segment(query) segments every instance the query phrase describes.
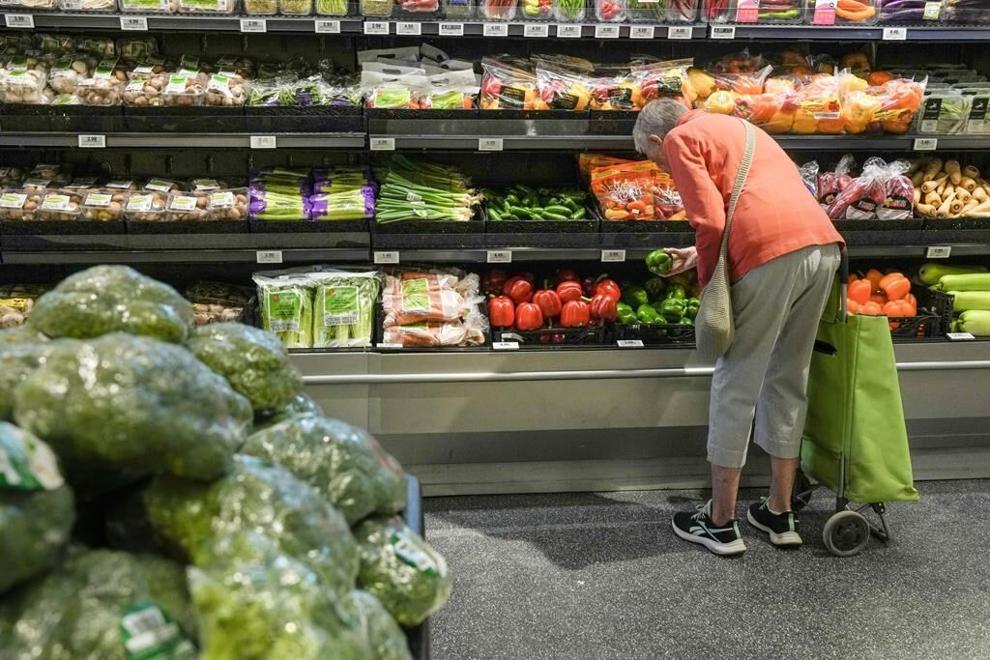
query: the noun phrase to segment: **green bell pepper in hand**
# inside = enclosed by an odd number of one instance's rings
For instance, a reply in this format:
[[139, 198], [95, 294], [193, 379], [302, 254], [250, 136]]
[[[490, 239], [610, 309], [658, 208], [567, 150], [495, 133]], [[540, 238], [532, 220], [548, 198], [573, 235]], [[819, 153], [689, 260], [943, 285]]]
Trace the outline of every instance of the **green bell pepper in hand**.
[[669, 297], [660, 304], [659, 312], [668, 323], [677, 323], [685, 315], [685, 301], [682, 299]]
[[663, 275], [669, 271], [673, 264], [673, 258], [662, 249], [658, 249], [651, 252], [646, 256], [645, 260], [648, 270], [655, 275]]
[[655, 277], [650, 279], [644, 284], [644, 288], [651, 302], [657, 302], [663, 300], [667, 287], [667, 283], [662, 277]]
[[619, 302], [616, 307], [617, 317], [616, 319], [618, 323], [626, 325], [635, 325], [638, 321], [637, 314], [634, 310], [633, 307], [628, 304]]
[[641, 286], [634, 285], [623, 287], [622, 301], [632, 308], [637, 308], [641, 305], [648, 304], [650, 300], [646, 290]]
[[661, 322], [661, 318], [656, 309], [651, 305], [645, 304], [639, 306], [636, 313], [637, 319], [642, 324], [652, 325]]
[[685, 305], [685, 317], [692, 319], [696, 318], [698, 312], [700, 308], [700, 302], [698, 298], [691, 297], [686, 300]]

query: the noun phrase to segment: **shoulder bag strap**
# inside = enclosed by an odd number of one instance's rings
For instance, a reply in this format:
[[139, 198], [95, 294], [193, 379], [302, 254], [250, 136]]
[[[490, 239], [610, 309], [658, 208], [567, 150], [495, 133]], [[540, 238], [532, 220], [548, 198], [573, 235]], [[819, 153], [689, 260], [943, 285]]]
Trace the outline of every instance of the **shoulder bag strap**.
[[734, 183], [726, 216], [726, 220], [720, 247], [720, 259], [727, 261], [728, 249], [731, 226], [738, 200], [747, 179], [752, 162], [755, 149], [755, 131], [752, 125], [747, 121], [740, 119], [744, 124], [745, 132], [745, 148], [743, 157], [740, 163]]

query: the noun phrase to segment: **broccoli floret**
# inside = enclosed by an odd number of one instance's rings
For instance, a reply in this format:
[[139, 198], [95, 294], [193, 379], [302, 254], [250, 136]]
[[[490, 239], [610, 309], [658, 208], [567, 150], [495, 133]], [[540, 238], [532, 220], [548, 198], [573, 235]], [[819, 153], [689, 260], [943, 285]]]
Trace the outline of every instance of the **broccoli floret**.
[[315, 488], [346, 516], [351, 525], [373, 513], [394, 514], [404, 509], [406, 491], [403, 471], [397, 461], [382, 448], [375, 438], [363, 430], [341, 421], [313, 415], [292, 418], [251, 434], [243, 447], [243, 452], [284, 467], [297, 477]]
[[71, 485], [92, 495], [152, 474], [166, 472], [196, 480], [213, 480], [230, 470], [232, 454], [242, 444], [252, 419], [249, 402], [230, 388], [226, 381], [196, 359], [184, 348], [155, 340], [116, 333], [88, 342], [70, 342], [55, 349], [42, 366], [29, 375], [15, 390], [15, 418], [20, 426], [47, 441], [61, 458]]
[[354, 590], [341, 600], [338, 609], [349, 621], [350, 625], [360, 627], [371, 646], [376, 660], [412, 660], [406, 636], [393, 618], [385, 609], [375, 596], [363, 590]]
[[65, 279], [51, 291], [38, 298], [32, 312], [31, 325], [50, 337], [92, 338], [119, 331], [148, 336], [175, 343], [184, 342], [193, 326], [193, 306], [170, 286], [144, 276], [129, 267], [121, 266], [97, 266], [75, 274]]
[[300, 394], [302, 383], [298, 371], [291, 365], [288, 354], [278, 337], [268, 332], [238, 323], [219, 323], [198, 327], [193, 333], [186, 345], [194, 355], [213, 370], [226, 378], [234, 390], [248, 398], [256, 414], [271, 414], [287, 405], [294, 397]]
[[355, 527], [354, 534], [358, 541], [361, 559], [358, 582], [360, 587], [374, 595], [399, 624], [408, 627], [416, 626], [445, 604], [449, 597], [450, 583], [446, 561], [423, 538], [406, 526], [400, 518], [372, 518]]
[[75, 518], [73, 495], [62, 479], [55, 456], [47, 446], [35, 437], [6, 422], [0, 422], [0, 559], [0, 594], [13, 585], [38, 575], [54, 566], [68, 540]]

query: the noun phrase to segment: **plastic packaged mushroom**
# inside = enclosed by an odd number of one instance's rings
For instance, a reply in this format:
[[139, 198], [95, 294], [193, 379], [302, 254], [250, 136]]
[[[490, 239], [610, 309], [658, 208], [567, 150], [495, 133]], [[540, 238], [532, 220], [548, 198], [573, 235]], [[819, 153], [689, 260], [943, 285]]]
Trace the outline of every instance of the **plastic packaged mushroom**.
[[80, 208], [81, 212], [80, 219], [88, 221], [103, 222], [122, 221], [128, 194], [118, 190], [100, 189], [86, 191]]
[[126, 220], [132, 222], [162, 222], [167, 200], [167, 196], [163, 193], [156, 191], [134, 193], [128, 196], [124, 211]]
[[92, 59], [84, 55], [76, 55], [60, 58], [53, 66], [49, 74], [48, 83], [53, 90], [59, 94], [74, 94], [80, 81], [90, 77], [93, 64]]
[[117, 0], [59, 0], [59, 9], [63, 11], [100, 12], [111, 12], [117, 9]]
[[191, 76], [180, 74], [169, 75], [168, 81], [163, 92], [163, 105], [168, 106], [192, 107], [202, 105], [205, 96], [203, 83], [199, 76]]
[[3, 191], [0, 195], [0, 221], [35, 221], [43, 196], [43, 191], [32, 191], [20, 189]]
[[247, 189], [241, 189], [213, 191], [209, 193], [208, 210], [208, 219], [218, 221], [246, 221], [248, 216], [249, 198]]
[[179, 4], [179, 0], [119, 0], [119, 7], [121, 12], [128, 13], [147, 13], [170, 14], [177, 12]]
[[121, 91], [122, 85], [114, 78], [94, 78], [82, 79], [77, 85], [75, 92], [76, 97], [82, 105], [99, 106], [108, 106], [119, 105], [121, 101]]
[[245, 105], [248, 97], [248, 86], [245, 80], [239, 75], [229, 75], [216, 73], [210, 76], [206, 86], [206, 90], [204, 98], [205, 104], [209, 106], [215, 106], [232, 107]]
[[48, 74], [47, 66], [38, 58], [28, 57], [21, 57], [10, 60], [0, 71], [0, 102], [7, 104], [49, 104], [50, 96], [46, 93]]
[[166, 211], [163, 218], [164, 222], [183, 222], [200, 221], [208, 219], [209, 194], [201, 192], [174, 192], [169, 195], [166, 205]]
[[128, 82], [123, 91], [122, 98], [124, 105], [142, 107], [156, 107], [164, 105], [164, 98], [163, 93], [168, 81], [168, 74], [156, 74], [146, 78], [134, 78]]
[[74, 221], [79, 219], [82, 198], [79, 193], [67, 190], [51, 190], [46, 192], [36, 215], [36, 219], [42, 221]]
[[205, 14], [209, 15], [222, 14], [231, 14], [235, 11], [237, 4], [236, 0], [179, 0], [178, 13], [187, 14]]

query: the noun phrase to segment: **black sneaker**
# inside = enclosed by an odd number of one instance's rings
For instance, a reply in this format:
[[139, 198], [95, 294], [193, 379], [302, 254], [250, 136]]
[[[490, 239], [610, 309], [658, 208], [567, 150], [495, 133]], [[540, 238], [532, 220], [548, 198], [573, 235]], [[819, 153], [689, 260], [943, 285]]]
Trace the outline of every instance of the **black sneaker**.
[[792, 510], [779, 514], [772, 513], [769, 509], [767, 499], [763, 498], [760, 502], [753, 503], [747, 510], [747, 518], [750, 524], [760, 530], [767, 533], [772, 544], [779, 547], [795, 547], [801, 545], [803, 541], [798, 531], [799, 520]]
[[711, 499], [706, 504], [698, 507], [696, 513], [681, 512], [674, 515], [672, 522], [673, 529], [677, 535], [684, 540], [702, 545], [715, 554], [724, 556], [741, 554], [746, 551], [746, 546], [741, 536], [737, 523], [734, 519], [724, 526], [715, 526], [711, 518]]

